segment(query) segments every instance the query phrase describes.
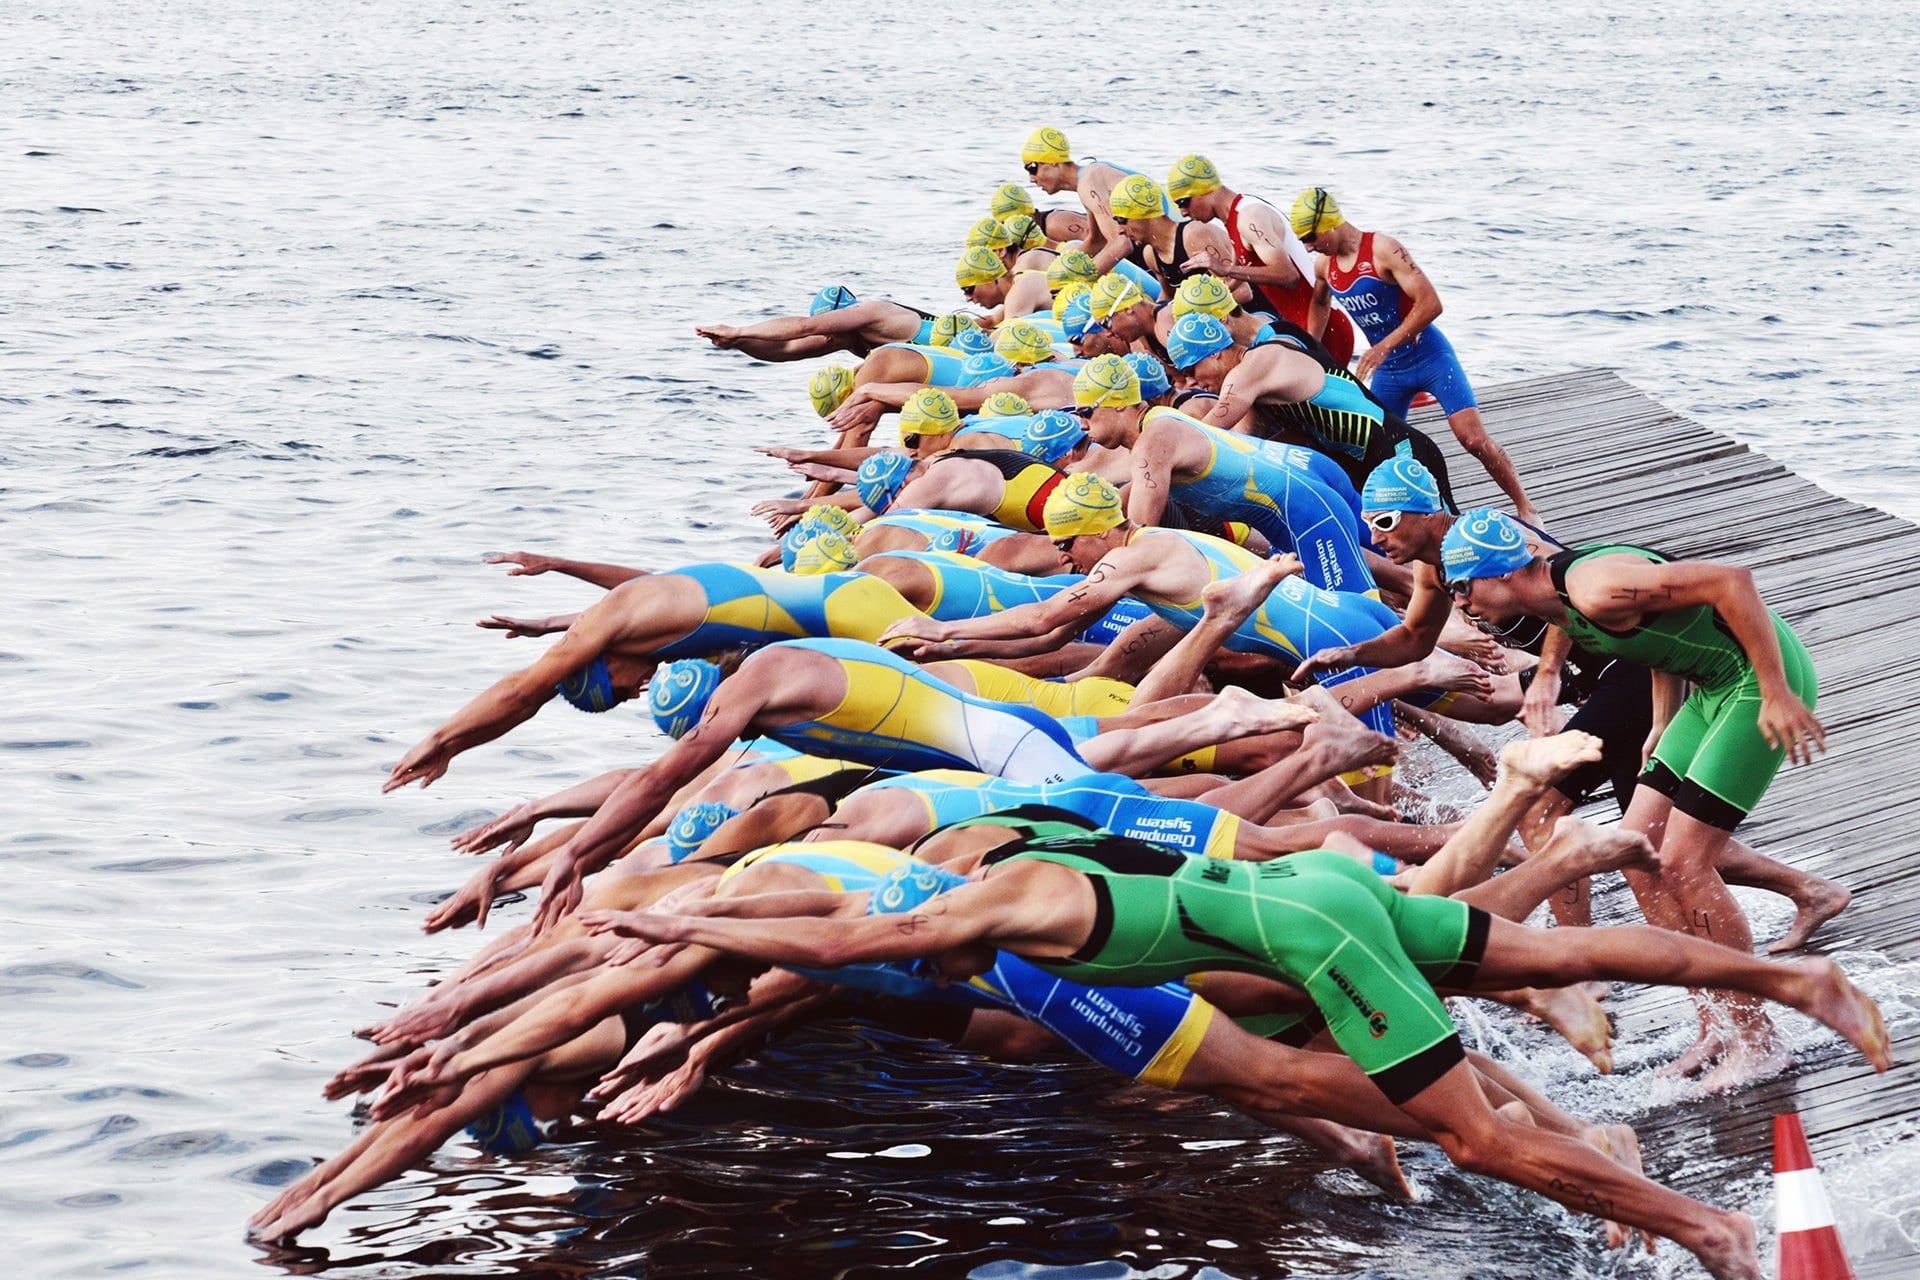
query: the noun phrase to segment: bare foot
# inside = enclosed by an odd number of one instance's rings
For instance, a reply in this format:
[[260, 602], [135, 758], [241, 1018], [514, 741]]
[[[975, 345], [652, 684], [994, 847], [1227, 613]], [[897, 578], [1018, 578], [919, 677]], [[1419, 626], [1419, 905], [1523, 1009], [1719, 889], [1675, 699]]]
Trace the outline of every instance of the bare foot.
[[1714, 1225], [1699, 1233], [1687, 1246], [1715, 1280], [1762, 1280], [1757, 1254], [1757, 1241], [1753, 1221], [1746, 1213], [1736, 1212], [1716, 1213]]
[[1371, 817], [1384, 821], [1395, 822], [1400, 820], [1400, 814], [1390, 806], [1362, 798], [1343, 782], [1336, 778], [1326, 781], [1302, 793], [1302, 798], [1310, 794], [1317, 800], [1325, 800], [1334, 806], [1337, 813], [1348, 813]]
[[1766, 949], [1769, 954], [1776, 954], [1795, 949], [1805, 944], [1813, 932], [1846, 909], [1850, 903], [1852, 895], [1848, 889], [1834, 881], [1816, 877], [1811, 879], [1811, 887], [1803, 896], [1795, 896], [1796, 912], [1789, 931], [1780, 938], [1768, 944]]
[[[1641, 1151], [1636, 1132], [1625, 1124], [1593, 1125], [1581, 1135], [1583, 1140], [1635, 1174], [1644, 1174]], [[1610, 1247], [1621, 1247], [1630, 1242], [1635, 1229], [1609, 1220], [1606, 1224]], [[1648, 1254], [1656, 1253], [1658, 1237], [1646, 1230], [1638, 1230], [1639, 1235]]]
[[1315, 707], [1319, 720], [1308, 727], [1303, 736], [1302, 748], [1324, 752], [1326, 766], [1336, 774], [1370, 766], [1392, 764], [1398, 758], [1398, 746], [1395, 740], [1366, 727], [1337, 706], [1337, 702], [1316, 686], [1311, 692], [1333, 704], [1340, 714], [1335, 716], [1323, 710], [1325, 704], [1302, 695], [1295, 695], [1302, 705]]
[[1791, 1065], [1792, 1055], [1778, 1035], [1770, 1031], [1756, 1038], [1735, 1037], [1713, 1068], [1702, 1077], [1701, 1084], [1708, 1093], [1717, 1094], [1730, 1092], [1778, 1074]]
[[1219, 735], [1219, 741], [1259, 734], [1305, 729], [1319, 719], [1319, 713], [1312, 708], [1291, 701], [1262, 698], [1238, 686], [1230, 686], [1215, 696], [1206, 709], [1196, 714], [1218, 716], [1223, 730]]
[[1567, 987], [1530, 989], [1525, 1000], [1516, 1005], [1542, 1020], [1592, 1063], [1600, 1074], [1610, 1074], [1613, 1068], [1611, 1029], [1606, 1014], [1582, 984]]
[[1436, 649], [1416, 665], [1424, 687], [1452, 692], [1463, 692], [1485, 697], [1493, 693], [1492, 681], [1485, 669], [1473, 662], [1456, 656], [1442, 649]]
[[1502, 771], [1544, 789], [1577, 765], [1600, 760], [1603, 743], [1598, 737], [1580, 732], [1569, 732], [1542, 738], [1521, 739], [1507, 744], [1498, 752]]
[[[1600, 827], [1572, 817], [1563, 817], [1557, 820], [1549, 839], [1536, 857], [1569, 860], [1568, 879], [1624, 869], [1632, 869], [1658, 875], [1663, 868], [1660, 856], [1645, 835], [1619, 827]], [[1530, 742], [1545, 742], [1553, 739], [1535, 739]]]
[[1344, 1160], [1344, 1165], [1366, 1181], [1398, 1199], [1410, 1201], [1415, 1197], [1399, 1165], [1395, 1143], [1390, 1136], [1356, 1131], [1359, 1144]]
[[1288, 576], [1302, 572], [1301, 564], [1296, 557], [1285, 556], [1277, 559], [1264, 560], [1234, 576], [1209, 583], [1202, 591], [1203, 621], [1210, 618], [1228, 625], [1237, 626], [1255, 613], [1276, 586]]
[[1880, 1073], [1887, 1071], [1893, 1063], [1891, 1048], [1880, 1011], [1876, 1003], [1851, 982], [1837, 964], [1824, 957], [1813, 957], [1792, 964], [1805, 987], [1804, 993], [1786, 1002], [1830, 1027], [1858, 1049]]
[[1690, 1047], [1678, 1058], [1654, 1071], [1657, 1076], [1672, 1078], [1696, 1076], [1713, 1064], [1725, 1052], [1727, 1045], [1726, 1033], [1718, 1029], [1704, 1030]]

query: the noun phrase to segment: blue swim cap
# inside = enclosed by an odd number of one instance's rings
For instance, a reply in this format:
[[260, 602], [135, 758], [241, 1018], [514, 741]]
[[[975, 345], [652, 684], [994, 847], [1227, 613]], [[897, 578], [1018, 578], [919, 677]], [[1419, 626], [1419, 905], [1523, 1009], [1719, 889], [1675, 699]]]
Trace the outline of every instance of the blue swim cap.
[[1478, 579], [1505, 576], [1527, 566], [1534, 559], [1527, 547], [1525, 533], [1517, 522], [1502, 513], [1483, 507], [1464, 512], [1453, 524], [1443, 539], [1441, 554], [1443, 578], [1449, 582], [1465, 579]]
[[1406, 512], [1416, 514], [1438, 513], [1445, 509], [1435, 477], [1423, 464], [1412, 457], [1394, 456], [1376, 466], [1367, 477], [1360, 494], [1361, 510], [1367, 512]]
[[972, 356], [993, 352], [993, 336], [980, 328], [968, 328], [956, 333], [950, 344], [951, 348], [967, 356]]
[[911, 864], [896, 869], [882, 877], [871, 892], [868, 911], [870, 915], [890, 914], [910, 912], [938, 895], [966, 883], [965, 877], [928, 864]]
[[680, 811], [666, 833], [670, 862], [678, 863], [697, 851], [700, 847], [720, 826], [742, 811], [732, 806], [715, 801], [687, 805]]
[[1232, 345], [1232, 337], [1224, 325], [1216, 318], [1203, 312], [1191, 312], [1174, 322], [1167, 343], [1167, 351], [1176, 368], [1186, 371], [1207, 357]]
[[1171, 389], [1171, 383], [1162, 364], [1152, 356], [1142, 353], [1130, 352], [1123, 357], [1133, 368], [1139, 380], [1142, 400], [1150, 399], [1164, 394]]
[[593, 714], [609, 711], [618, 701], [612, 688], [609, 672], [604, 657], [597, 657], [554, 687], [561, 697], [577, 709]]
[[721, 681], [720, 669], [715, 663], [701, 659], [679, 659], [660, 665], [650, 681], [650, 709], [656, 725], [671, 738], [680, 739], [696, 725]]
[[466, 1128], [466, 1132], [487, 1153], [499, 1155], [517, 1155], [538, 1146], [544, 1139], [543, 1131], [523, 1093], [516, 1090], [493, 1109], [479, 1116]]
[[714, 1016], [724, 1007], [724, 1002], [717, 1000], [698, 977], [690, 979], [660, 998], [646, 1002], [640, 1006], [640, 1012], [654, 1022], [694, 1023], [704, 1021]]
[[962, 385], [970, 387], [992, 380], [1014, 376], [1019, 372], [1012, 363], [992, 350], [967, 357], [962, 369]]
[[1049, 464], [1057, 463], [1087, 439], [1087, 433], [1077, 417], [1063, 410], [1047, 410], [1033, 415], [1019, 447], [1025, 453]]
[[856, 476], [856, 488], [863, 504], [876, 513], [884, 512], [904, 485], [908, 472], [912, 469], [913, 461], [907, 454], [893, 451], [884, 451], [870, 456], [861, 463]]
[[1060, 321], [1063, 332], [1070, 341], [1077, 341], [1085, 337], [1088, 332], [1098, 328], [1092, 318], [1090, 293], [1082, 293], [1071, 299], [1061, 310]]
[[809, 306], [809, 317], [850, 307], [858, 302], [856, 295], [844, 285], [829, 285], [819, 290], [813, 297]]
[[780, 554], [782, 569], [787, 572], [792, 573], [799, 547], [822, 531], [819, 527], [802, 518], [793, 525], [780, 540]]

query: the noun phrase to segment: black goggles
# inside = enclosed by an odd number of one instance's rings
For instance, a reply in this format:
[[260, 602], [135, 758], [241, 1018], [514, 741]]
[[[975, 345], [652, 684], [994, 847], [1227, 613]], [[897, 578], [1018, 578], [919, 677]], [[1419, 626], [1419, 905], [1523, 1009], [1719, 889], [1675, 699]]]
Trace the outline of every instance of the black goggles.
[[1450, 597], [1465, 597], [1470, 595], [1475, 579], [1469, 578], [1448, 579], [1445, 584], [1445, 589]]
[[1040, 165], [1036, 162], [1028, 162], [1024, 164], [1025, 173], [1031, 176], [1036, 174]]
[[1070, 554], [1074, 540], [1073, 536], [1067, 538], [1052, 539], [1052, 544], [1056, 549], [1064, 554]]

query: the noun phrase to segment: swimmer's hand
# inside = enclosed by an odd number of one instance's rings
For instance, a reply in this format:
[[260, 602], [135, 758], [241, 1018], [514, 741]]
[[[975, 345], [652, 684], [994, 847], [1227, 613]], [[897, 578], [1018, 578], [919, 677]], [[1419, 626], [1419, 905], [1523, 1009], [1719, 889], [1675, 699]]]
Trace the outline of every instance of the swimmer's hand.
[[1536, 667], [1534, 677], [1526, 693], [1519, 716], [1531, 737], [1543, 737], [1556, 733], [1563, 727], [1557, 705], [1561, 686], [1561, 676], [1558, 670], [1547, 671], [1544, 667]]
[[1297, 684], [1311, 682], [1319, 672], [1340, 670], [1354, 665], [1354, 646], [1341, 646], [1322, 649], [1311, 654], [1296, 667], [1290, 678], [1291, 682]]
[[505, 632], [505, 638], [535, 637], [566, 631], [578, 614], [568, 614], [536, 619], [520, 619], [502, 615], [493, 615], [476, 623], [479, 628]]
[[1491, 637], [1472, 628], [1464, 628], [1443, 635], [1438, 646], [1497, 674], [1504, 673], [1508, 666], [1508, 655], [1505, 647]]
[[497, 861], [480, 869], [454, 894], [429, 913], [422, 925], [423, 932], [431, 934], [451, 928], [460, 928], [471, 921], [477, 929], [484, 929], [491, 906], [499, 895], [498, 884], [507, 868], [505, 862]]
[[820, 451], [779, 446], [756, 446], [753, 451], [783, 462], [791, 463], [810, 459]]
[[522, 551], [507, 553], [492, 553], [483, 557], [483, 564], [507, 564], [515, 566], [509, 569], [509, 576], [535, 576], [549, 572], [558, 567], [558, 561], [551, 557]]
[[583, 894], [582, 882], [584, 875], [575, 855], [564, 846], [556, 854], [541, 887], [541, 899], [529, 931], [534, 937], [543, 934], [578, 908]]
[[1812, 763], [1816, 746], [1822, 753], [1826, 750], [1824, 727], [1800, 698], [1789, 691], [1770, 697], [1763, 694], [1757, 722], [1763, 738], [1774, 748], [1784, 750], [1792, 763]]
[[811, 499], [768, 499], [754, 504], [750, 509], [750, 514], [764, 519], [776, 534], [783, 533], [796, 522], [813, 503]]
[[503, 853], [510, 853], [519, 848], [530, 836], [541, 817], [534, 802], [523, 802], [489, 822], [456, 835], [451, 839], [451, 846], [457, 852], [479, 854], [504, 846]]
[[923, 616], [909, 616], [898, 620], [888, 626], [882, 634], [879, 641], [882, 646], [911, 659], [927, 655], [952, 638], [948, 624]]
[[740, 330], [734, 327], [719, 325], [695, 326], [695, 333], [708, 340], [718, 349], [731, 349], [736, 345]]
[[866, 387], [856, 387], [845, 401], [826, 419], [827, 425], [836, 431], [845, 432], [850, 430], [871, 429], [879, 420], [888, 406], [873, 396]]
[[847, 485], [857, 482], [857, 473], [847, 468], [812, 462], [798, 462], [790, 464], [790, 468], [803, 478], [817, 482]]
[[409, 1056], [389, 1077], [386, 1085], [372, 1103], [370, 1114], [375, 1121], [384, 1121], [410, 1112], [417, 1118], [423, 1118], [451, 1102], [459, 1095], [463, 1082], [451, 1069], [452, 1050], [444, 1041], [441, 1045], [424, 1048]]
[[383, 795], [418, 780], [423, 789], [446, 773], [450, 765], [452, 753], [434, 734], [414, 746], [393, 768], [382, 788]]
[[1209, 272], [1227, 279], [1227, 268], [1232, 265], [1232, 260], [1228, 257], [1218, 254], [1213, 247], [1207, 246], [1181, 264], [1183, 270], [1189, 272]]
[[323, 1086], [323, 1095], [327, 1100], [335, 1101], [348, 1096], [366, 1093], [382, 1086], [394, 1071], [400, 1068], [413, 1053], [421, 1054], [423, 1062], [427, 1050], [403, 1045], [392, 1045], [378, 1049], [360, 1061], [341, 1070]]
[[661, 1074], [658, 1079], [640, 1081], [614, 1097], [599, 1117], [623, 1124], [637, 1124], [658, 1113], [670, 1111], [698, 1091], [707, 1076], [704, 1056], [689, 1055], [685, 1060]]
[[609, 1069], [586, 1095], [589, 1100], [604, 1101], [635, 1085], [658, 1079], [664, 1073], [684, 1062], [695, 1037], [689, 1027], [679, 1023], [659, 1022], [648, 1028], [615, 1066]]
[[457, 996], [439, 1000], [431, 1000], [401, 1011], [386, 1021], [356, 1031], [356, 1035], [389, 1049], [407, 1051], [444, 1037], [460, 1026], [465, 1018], [464, 1003]]

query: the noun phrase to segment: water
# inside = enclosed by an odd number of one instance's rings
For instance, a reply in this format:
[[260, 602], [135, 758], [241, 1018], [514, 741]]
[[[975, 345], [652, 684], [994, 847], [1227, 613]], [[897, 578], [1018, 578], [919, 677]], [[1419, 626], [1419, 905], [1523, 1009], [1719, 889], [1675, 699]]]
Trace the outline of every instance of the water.
[[[1752, 3], [1582, 14], [1506, 0], [1452, 11], [1372, 6], [1365, 55], [1335, 58], [1335, 33], [1219, 4], [908, 17], [834, 1], [779, 15], [732, 4], [598, 8], [541, 0], [511, 6], [69, 5], [11, 12], [0, 89], [4, 192], [0, 585], [12, 609], [0, 652], [0, 847], [9, 885], [0, 1009], [0, 1215], [23, 1276], [234, 1275], [277, 1269], [342, 1276], [880, 1271], [1070, 1276], [1134, 1274], [1536, 1274], [1685, 1274], [1681, 1261], [1609, 1262], [1583, 1224], [1414, 1154], [1426, 1205], [1386, 1206], [1243, 1121], [1063, 1069], [984, 1069], [929, 1054], [848, 1066], [844, 1039], [821, 1035], [735, 1077], [638, 1141], [600, 1136], [506, 1165], [459, 1146], [314, 1234], [323, 1252], [264, 1258], [239, 1239], [244, 1215], [351, 1128], [317, 1086], [355, 1051], [346, 1034], [468, 954], [470, 940], [420, 937], [422, 907], [468, 873], [444, 837], [481, 814], [658, 748], [641, 720], [549, 711], [423, 793], [379, 797], [385, 766], [462, 700], [530, 651], [471, 628], [484, 614], [575, 608], [589, 592], [480, 567], [479, 554], [523, 545], [662, 565], [755, 549], [748, 496], [788, 486], [749, 446], [812, 439], [802, 366], [761, 367], [697, 344], [690, 325], [790, 311], [827, 280], [941, 307], [960, 237], [1037, 123], [1065, 126], [1078, 148], [1157, 172], [1184, 150], [1207, 150], [1233, 186], [1277, 199], [1325, 181], [1360, 222], [1399, 233], [1441, 285], [1450, 335], [1480, 383], [1599, 364], [1844, 494], [1920, 516], [1920, 456], [1905, 399], [1916, 364], [1907, 263], [1914, 238], [1914, 17], [1898, 2], [1786, 13]], [[1920, 1233], [1912, 1134], [1871, 1134], [1828, 1174], [1844, 1227], [1891, 1257]], [[1578, 1087], [1575, 1066], [1520, 1043], [1579, 1104], [1629, 1116], [1668, 1102], [1634, 1079]], [[1728, 1202], [1763, 1206], [1765, 1188], [1729, 1186]]]

